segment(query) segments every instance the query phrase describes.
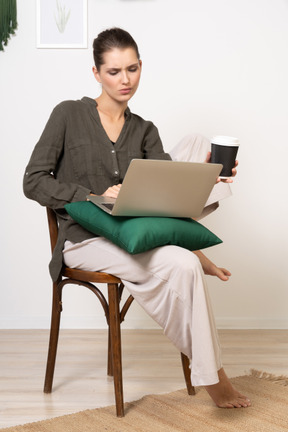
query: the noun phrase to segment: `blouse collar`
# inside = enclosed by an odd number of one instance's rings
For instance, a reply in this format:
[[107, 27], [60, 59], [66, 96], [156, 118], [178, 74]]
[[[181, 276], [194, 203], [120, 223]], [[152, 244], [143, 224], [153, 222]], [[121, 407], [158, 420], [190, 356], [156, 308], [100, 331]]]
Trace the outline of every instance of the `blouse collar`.
[[[84, 96], [81, 100], [83, 102], [94, 107], [95, 108], [97, 107], [97, 103], [95, 99], [88, 97]], [[127, 107], [124, 113], [125, 118], [129, 118], [131, 116], [131, 112], [128, 106]]]

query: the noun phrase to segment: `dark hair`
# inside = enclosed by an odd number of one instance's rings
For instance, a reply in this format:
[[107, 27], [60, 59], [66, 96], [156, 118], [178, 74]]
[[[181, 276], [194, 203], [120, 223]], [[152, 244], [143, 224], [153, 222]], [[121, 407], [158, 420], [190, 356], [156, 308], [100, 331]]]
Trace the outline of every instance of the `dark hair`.
[[99, 72], [100, 68], [104, 63], [103, 54], [115, 48], [123, 49], [126, 48], [134, 48], [139, 61], [140, 56], [136, 42], [128, 32], [120, 28], [112, 28], [103, 31], [99, 33], [97, 37], [93, 42], [93, 54], [95, 65]]

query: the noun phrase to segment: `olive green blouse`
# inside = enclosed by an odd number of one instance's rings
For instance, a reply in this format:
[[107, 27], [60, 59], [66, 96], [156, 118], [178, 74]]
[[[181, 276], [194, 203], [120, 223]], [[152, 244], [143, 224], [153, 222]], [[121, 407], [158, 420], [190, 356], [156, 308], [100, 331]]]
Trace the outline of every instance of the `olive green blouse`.
[[57, 215], [59, 223], [59, 232], [58, 241], [49, 267], [52, 279], [56, 280], [59, 275], [62, 264], [62, 252], [65, 240], [80, 242], [94, 236], [71, 219], [64, 209], [66, 203], [85, 200], [90, 192], [100, 195], [111, 186], [122, 182], [130, 162], [134, 158], [161, 159], [171, 159], [169, 155], [164, 152], [157, 128], [150, 121], [146, 121], [137, 115], [131, 113], [128, 107], [125, 112], [125, 122], [118, 139], [113, 146], [101, 123], [97, 108], [97, 102], [93, 99], [85, 97], [80, 100], [74, 101], [64, 101], [55, 107], [33, 152], [25, 172], [23, 186], [26, 197], [35, 200], [42, 205], [54, 209]]

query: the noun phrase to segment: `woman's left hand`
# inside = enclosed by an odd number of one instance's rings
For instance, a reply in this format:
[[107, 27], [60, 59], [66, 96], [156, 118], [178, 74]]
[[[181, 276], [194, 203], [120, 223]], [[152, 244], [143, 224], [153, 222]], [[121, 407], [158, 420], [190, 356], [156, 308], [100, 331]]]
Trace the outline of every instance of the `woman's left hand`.
[[[234, 168], [232, 169], [232, 173], [231, 177], [230, 177], [226, 179], [222, 179], [219, 177], [217, 178], [216, 183], [219, 183], [221, 181], [224, 183], [233, 183], [233, 176], [234, 178], [237, 174], [237, 170], [236, 168], [238, 165], [238, 159], [237, 161], [236, 159]], [[210, 163], [211, 159], [211, 152], [208, 152], [207, 155], [205, 162], [208, 163]]]

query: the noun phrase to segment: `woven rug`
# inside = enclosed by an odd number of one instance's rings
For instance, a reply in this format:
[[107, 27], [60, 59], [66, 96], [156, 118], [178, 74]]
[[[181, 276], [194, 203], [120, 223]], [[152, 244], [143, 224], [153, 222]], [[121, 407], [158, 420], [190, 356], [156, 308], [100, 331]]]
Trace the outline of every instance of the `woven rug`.
[[77, 413], [30, 424], [2, 429], [0, 431], [11, 432], [111, 432], [207, 432], [215, 431], [224, 432], [288, 432], [288, 377], [276, 377], [268, 374], [252, 371], [251, 375], [234, 378], [231, 380], [238, 390], [248, 396], [252, 400], [253, 406], [243, 409], [220, 409], [215, 406], [204, 389], [198, 389], [195, 396], [188, 396], [186, 390], [180, 390], [166, 395], [149, 395], [137, 401], [125, 404], [125, 418], [116, 418], [114, 406], [84, 411]]

